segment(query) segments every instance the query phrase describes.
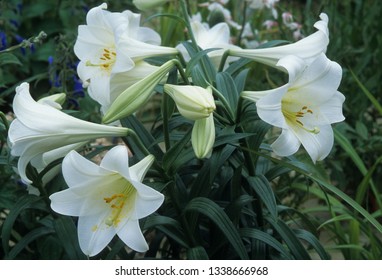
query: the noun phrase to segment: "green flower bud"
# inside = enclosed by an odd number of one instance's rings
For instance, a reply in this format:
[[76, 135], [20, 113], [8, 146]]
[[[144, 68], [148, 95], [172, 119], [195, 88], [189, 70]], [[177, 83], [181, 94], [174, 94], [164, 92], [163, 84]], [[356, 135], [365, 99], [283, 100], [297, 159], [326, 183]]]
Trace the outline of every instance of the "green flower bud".
[[104, 124], [105, 123], [110, 123], [112, 122], [128, 116], [137, 111], [141, 107], [146, 104], [153, 94], [155, 86], [161, 81], [176, 64], [176, 60], [170, 60], [164, 64], [156, 71], [147, 76], [138, 82], [129, 87], [117, 97], [110, 107], [106, 112], [102, 120]]
[[56, 94], [50, 95], [46, 97], [40, 98], [37, 102], [44, 105], [48, 105], [52, 107], [60, 110], [62, 109], [61, 105], [65, 102], [66, 98], [66, 94], [64, 93], [60, 93]]
[[206, 118], [200, 119], [195, 121], [192, 132], [191, 140], [193, 149], [195, 154], [197, 158], [207, 158], [211, 156], [212, 150], [215, 140], [215, 127], [214, 123], [213, 114], [210, 114], [210, 116]]
[[174, 101], [180, 113], [186, 118], [192, 120], [196, 120], [206, 118], [216, 109], [216, 107], [212, 93], [212, 90], [209, 86], [207, 89], [197, 86], [189, 86], [179, 85], [165, 84], [164, 89], [165, 93], [169, 94]]

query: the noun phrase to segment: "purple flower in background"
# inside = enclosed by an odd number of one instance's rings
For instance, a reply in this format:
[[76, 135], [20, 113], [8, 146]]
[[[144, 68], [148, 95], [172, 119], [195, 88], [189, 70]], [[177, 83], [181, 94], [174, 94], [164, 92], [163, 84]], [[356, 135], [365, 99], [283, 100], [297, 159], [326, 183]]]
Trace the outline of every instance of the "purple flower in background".
[[3, 31], [0, 31], [0, 40], [1, 44], [0, 46], [0, 50], [2, 50], [6, 49], [7, 44], [7, 40], [6, 35]]

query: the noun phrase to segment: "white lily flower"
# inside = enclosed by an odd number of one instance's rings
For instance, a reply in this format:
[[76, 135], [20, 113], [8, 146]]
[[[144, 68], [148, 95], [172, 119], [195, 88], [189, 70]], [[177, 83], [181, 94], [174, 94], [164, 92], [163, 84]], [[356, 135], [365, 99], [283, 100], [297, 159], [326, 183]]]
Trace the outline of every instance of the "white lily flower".
[[[230, 33], [229, 26], [224, 22], [217, 24], [211, 28], [205, 25], [198, 21], [192, 21], [191, 26], [196, 42], [199, 47], [204, 50], [214, 48], [219, 48], [219, 50], [210, 51], [207, 55], [211, 60], [213, 64], [217, 67], [219, 66], [221, 59], [225, 51], [229, 49], [240, 49], [239, 47], [234, 45], [230, 43]], [[186, 61], [189, 61], [191, 58], [183, 44], [176, 45], [176, 47], [182, 54]], [[230, 57], [227, 61], [228, 63], [236, 59], [236, 58]]]
[[159, 46], [161, 41], [160, 36], [154, 30], [144, 27], [140, 27], [140, 15], [127, 10], [121, 13], [111, 12], [107, 11], [107, 5], [104, 3], [99, 6], [91, 9], [88, 13], [86, 19], [87, 24], [78, 26], [78, 36], [74, 47], [74, 51], [76, 55], [80, 60], [77, 70], [79, 76], [82, 81], [84, 86], [88, 86], [88, 92], [91, 97], [103, 106], [107, 106], [111, 103], [110, 98], [110, 80], [113, 75], [126, 72], [134, 68], [136, 62], [148, 57], [162, 55], [175, 54], [179, 51], [173, 48]]
[[256, 102], [257, 110], [259, 117], [266, 122], [282, 129], [282, 133], [272, 145], [274, 152], [281, 156], [288, 156], [296, 152], [302, 144], [314, 162], [324, 159], [329, 153], [333, 145], [333, 132], [331, 126], [332, 123], [343, 121], [342, 107], [345, 97], [337, 90], [341, 81], [342, 73], [341, 67], [336, 62], [330, 61], [324, 54], [320, 54], [311, 64], [307, 65], [301, 58], [294, 56], [288, 56], [283, 58], [278, 62], [277, 66], [285, 68], [289, 74], [289, 82], [285, 85], [271, 90], [261, 91], [246, 91], [242, 92], [242, 97]]
[[213, 112], [216, 108], [215, 102], [212, 94], [212, 90], [209, 86], [207, 89], [197, 86], [180, 85], [164, 84], [164, 92], [170, 95], [170, 96], [174, 101], [181, 115], [188, 119], [192, 120], [196, 120], [206, 118]]
[[50, 195], [52, 209], [61, 214], [79, 217], [78, 224], [78, 237], [81, 250], [88, 256], [94, 256], [103, 250], [116, 234], [128, 246], [135, 251], [142, 252], [148, 250], [148, 246], [139, 226], [139, 219], [146, 217], [157, 210], [164, 201], [165, 196], [141, 182], [154, 159], [151, 154], [130, 168], [128, 164], [128, 149], [124, 146], [116, 146], [106, 154], [99, 166], [83, 157], [73, 150], [64, 159], [62, 168], [64, 178], [68, 185], [68, 189]]
[[252, 59], [253, 60], [270, 66], [275, 67], [279, 59], [280, 59], [288, 55], [295, 55], [305, 60], [308, 64], [315, 60], [321, 53], [325, 53], [329, 42], [329, 31], [327, 26], [329, 21], [328, 17], [325, 13], [321, 13], [320, 16], [321, 20], [316, 22], [313, 26], [318, 29], [318, 31], [294, 43], [286, 45], [275, 47], [256, 49], [234, 49], [230, 50], [229, 55]]
[[214, 121], [213, 114], [210, 114], [207, 118], [199, 119], [195, 121], [192, 131], [191, 141], [194, 152], [197, 158], [201, 159], [203, 158], [207, 158], [211, 156], [213, 146], [215, 142], [215, 126]]
[[18, 163], [18, 170], [22, 179], [28, 183], [32, 183], [30, 179], [26, 177], [26, 168], [29, 162], [34, 161], [39, 161], [38, 157], [40, 157], [45, 153], [67, 145], [91, 140], [102, 137], [115, 136], [127, 136], [129, 129], [121, 127], [115, 127], [93, 123], [74, 118], [50, 106], [44, 105], [37, 102], [32, 98], [29, 92], [29, 83], [23, 83], [16, 88], [16, 93], [13, 103], [13, 108], [16, 118], [11, 124], [9, 130], [8, 137], [11, 148], [11, 155], [20, 157]]

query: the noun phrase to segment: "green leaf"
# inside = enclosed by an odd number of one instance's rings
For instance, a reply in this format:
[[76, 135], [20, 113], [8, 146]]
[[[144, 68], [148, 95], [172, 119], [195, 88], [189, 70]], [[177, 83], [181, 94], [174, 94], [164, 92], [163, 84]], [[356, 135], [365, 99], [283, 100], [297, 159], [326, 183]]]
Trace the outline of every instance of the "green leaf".
[[[207, 82], [212, 83], [212, 81], [214, 81], [216, 75], [216, 71], [215, 67], [211, 62], [207, 54], [211, 51], [215, 50], [217, 49], [208, 49], [200, 51], [195, 50], [193, 46], [190, 42], [182, 42], [187, 51], [189, 52], [191, 59], [187, 64], [186, 75], [189, 75], [189, 73], [194, 73], [195, 68], [196, 69], [200, 69], [202, 74], [204, 74], [202, 79]], [[194, 81], [193, 79], [193, 82], [200, 86], [204, 86], [203, 84], [199, 84]]]
[[8, 64], [13, 64], [22, 65], [22, 64], [18, 58], [14, 55], [11, 53], [1, 53], [0, 56], [0, 66], [2, 66]]
[[269, 234], [260, 230], [251, 228], [242, 228], [244, 229], [240, 229], [240, 234], [241, 236], [246, 238], [250, 238], [261, 241], [270, 246], [280, 253], [282, 258], [287, 259], [292, 259], [292, 257], [289, 252], [279, 241]]
[[351, 69], [350, 72], [358, 85], [361, 89], [362, 91], [366, 96], [372, 103], [374, 106], [378, 111], [381, 116], [382, 116], [382, 106], [369, 90], [362, 84], [358, 78]]
[[340, 198], [349, 205], [360, 214], [368, 221], [382, 234], [382, 225], [369, 213], [360, 205], [350, 197], [346, 194], [336, 187], [318, 177], [303, 169], [297, 166], [295, 162], [288, 162], [274, 158], [266, 154], [251, 150], [251, 152], [268, 159], [276, 163], [290, 168], [311, 179], [316, 182], [329, 191], [333, 193]]
[[311, 258], [306, 250], [296, 235], [282, 220], [278, 220], [276, 221], [272, 218], [266, 217], [267, 220], [272, 226], [275, 230], [280, 236], [281, 239], [283, 240], [290, 250], [292, 254], [296, 259], [301, 260], [306, 260], [311, 259]]
[[33, 208], [31, 209], [36, 209], [48, 211], [47, 207], [43, 202], [43, 198], [32, 195], [25, 195], [21, 197], [14, 205], [7, 216], [2, 226], [2, 232], [1, 234], [2, 244], [5, 254], [8, 255], [9, 249], [10, 238], [14, 223], [19, 215], [23, 210]]
[[294, 232], [298, 238], [302, 239], [309, 243], [316, 251], [322, 260], [329, 260], [331, 259], [330, 255], [329, 255], [321, 244], [319, 240], [310, 232], [305, 230], [299, 229], [295, 229]]
[[47, 235], [53, 233], [54, 231], [53, 229], [45, 227], [40, 227], [29, 232], [15, 245], [9, 253], [6, 258], [9, 259], [15, 259], [20, 252], [32, 242], [37, 239], [45, 235]]
[[189, 248], [187, 237], [185, 235], [183, 231], [183, 229], [180, 223], [172, 218], [166, 216], [154, 215], [150, 215], [145, 221], [144, 225], [144, 229], [156, 228], [185, 248]]
[[238, 231], [222, 208], [213, 201], [207, 198], [199, 197], [191, 200], [185, 209], [185, 212], [196, 212], [206, 216], [220, 229], [222, 233], [227, 239], [229, 241], [233, 248], [241, 259], [248, 259], [248, 255]]
[[207, 253], [203, 247], [199, 246], [196, 247], [187, 249], [186, 255], [187, 253], [187, 259], [190, 260], [208, 260], [209, 258]]
[[[382, 202], [378, 191], [371, 177], [371, 176], [374, 171], [369, 172], [363, 161], [347, 138], [337, 129], [335, 127], [333, 130], [335, 139], [339, 144], [346, 152], [353, 161], [360, 171], [364, 177], [364, 179], [361, 184], [362, 189], [361, 187], [357, 192], [356, 196], [356, 200], [359, 204], [363, 201], [366, 190], [366, 182], [368, 182], [372, 189], [375, 195], [377, 202], [380, 207], [382, 206]], [[381, 159], [378, 159], [377, 162], [378, 165]], [[371, 170], [373, 170], [374, 166]]]
[[276, 201], [273, 190], [272, 189], [268, 181], [265, 176], [261, 175], [259, 175], [255, 177], [247, 177], [247, 180], [252, 189], [253, 189], [264, 204], [265, 206], [268, 210], [273, 219], [277, 219], [278, 212], [277, 207]]
[[77, 260], [86, 259], [88, 258], [84, 255], [79, 246], [77, 234], [77, 229], [71, 217], [62, 216], [54, 221], [54, 226], [57, 235], [60, 240], [63, 247], [70, 260]]
[[228, 73], [224, 72], [219, 72], [216, 76], [216, 84], [217, 88], [223, 95], [228, 102], [229, 108], [230, 106], [229, 111], [233, 113], [233, 116], [230, 117], [234, 118], [236, 115], [237, 104], [238, 102], [239, 96], [239, 92], [238, 92], [234, 81], [230, 75]]
[[192, 131], [190, 128], [188, 132], [184, 134], [183, 138], [174, 145], [164, 154], [163, 158], [163, 162], [162, 164], [165, 171], [168, 172], [171, 170], [171, 172], [173, 172], [178, 168], [180, 167], [178, 162], [178, 165], [175, 165], [175, 163], [178, 158], [181, 154], [190, 140]]
[[226, 146], [221, 149], [214, 149], [214, 150], [210, 158], [206, 161], [205, 161], [203, 166], [198, 173], [197, 177], [193, 183], [190, 192], [190, 197], [192, 198], [200, 196], [206, 196], [209, 192], [211, 188], [212, 183], [223, 164], [229, 159], [231, 155], [237, 148], [233, 146]]
[[[245, 67], [249, 64], [253, 62], [253, 60], [245, 58], [240, 58], [240, 59], [230, 64], [228, 68], [224, 71], [233, 76], [237, 73], [236, 72], [242, 71], [244, 67]], [[240, 90], [239, 92], [241, 92]]]
[[247, 76], [249, 72], [249, 69], [244, 69], [246, 70], [241, 71], [234, 79], [237, 91], [239, 94], [243, 91], [244, 91], [246, 84]]
[[[158, 160], [162, 158], [163, 154], [162, 150], [160, 148], [156, 143], [155, 139], [147, 130], [140, 121], [138, 121], [136, 117], [132, 115], [128, 117], [120, 120], [122, 126], [129, 128], [135, 131], [135, 132], [143, 143], [148, 149], [155, 157]], [[140, 151], [139, 147], [130, 139], [128, 139], [128, 144], [131, 149], [135, 152], [138, 153], [138, 158], [144, 158], [145, 155], [141, 152]]]

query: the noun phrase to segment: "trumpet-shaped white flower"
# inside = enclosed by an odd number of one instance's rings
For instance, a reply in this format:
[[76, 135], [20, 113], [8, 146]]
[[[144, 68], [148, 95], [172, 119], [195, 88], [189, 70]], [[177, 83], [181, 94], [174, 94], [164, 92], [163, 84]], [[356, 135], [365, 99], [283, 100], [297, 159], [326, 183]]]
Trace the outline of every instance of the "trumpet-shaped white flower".
[[[196, 42], [199, 47], [204, 50], [214, 48], [220, 48], [217, 50], [211, 51], [207, 54], [215, 66], [218, 67], [220, 63], [222, 57], [225, 51], [229, 49], [240, 49], [239, 47], [234, 45], [230, 43], [230, 31], [228, 26], [225, 22], [217, 24], [211, 28], [205, 25], [198, 21], [192, 21], [191, 26]], [[176, 48], [181, 52], [186, 61], [189, 61], [191, 58], [183, 45], [179, 44]], [[228, 62], [235, 60], [237, 58], [230, 57]]]
[[216, 107], [212, 93], [212, 89], [209, 87], [206, 89], [198, 86], [176, 85], [169, 84], [165, 84], [164, 89], [165, 93], [169, 94], [174, 101], [181, 115], [188, 119], [192, 120], [196, 120], [205, 118], [209, 116], [216, 108]]
[[256, 49], [234, 49], [230, 50], [230, 55], [248, 58], [263, 63], [270, 66], [275, 67], [279, 59], [280, 59], [288, 55], [295, 55], [305, 60], [308, 64], [315, 60], [321, 53], [325, 53], [329, 42], [329, 31], [327, 26], [329, 21], [328, 17], [325, 13], [321, 13], [320, 16], [321, 20], [316, 22], [314, 26], [319, 30], [314, 33], [294, 43], [276, 47]]
[[308, 67], [303, 60], [295, 56], [288, 56], [282, 59], [278, 62], [277, 66], [285, 68], [289, 74], [289, 81], [286, 85], [270, 90], [256, 92], [246, 91], [242, 92], [242, 97], [256, 102], [257, 110], [259, 117], [266, 122], [282, 129], [282, 133], [272, 145], [274, 152], [281, 156], [287, 156], [296, 152], [302, 144], [314, 162], [324, 159], [329, 153], [333, 145], [333, 132], [331, 126], [332, 123], [343, 121], [342, 107], [345, 97], [337, 90], [341, 80], [342, 74], [342, 69], [338, 64], [329, 60], [324, 54], [320, 54]]
[[49, 105], [44, 105], [37, 102], [32, 98], [29, 92], [29, 83], [23, 83], [16, 88], [16, 93], [13, 103], [13, 108], [16, 118], [11, 124], [9, 130], [8, 137], [11, 148], [11, 155], [20, 157], [18, 163], [18, 170], [21, 177], [27, 184], [32, 182], [27, 177], [25, 169], [30, 161], [41, 162], [40, 157], [45, 153], [67, 145], [92, 140], [100, 137], [115, 136], [126, 136], [129, 130], [127, 128], [106, 126], [77, 119], [58, 110]]
[[[140, 15], [127, 10], [121, 13], [110, 12], [106, 10], [107, 6], [105, 3], [97, 7], [91, 9], [88, 13], [86, 19], [87, 24], [78, 26], [78, 36], [74, 48], [74, 52], [80, 60], [77, 70], [79, 77], [88, 88], [89, 95], [100, 104], [107, 107], [110, 103], [110, 80], [112, 76], [129, 71], [134, 68], [136, 62], [148, 57], [162, 55], [175, 54], [179, 51], [173, 48], [159, 46], [161, 41], [160, 36], [153, 30], [149, 28], [139, 26], [140, 19]], [[115, 95], [119, 93], [111, 93]]]
[[128, 164], [128, 152], [125, 146], [116, 146], [106, 154], [99, 166], [83, 157], [73, 150], [64, 159], [62, 168], [64, 178], [68, 185], [68, 189], [50, 195], [52, 209], [61, 214], [79, 217], [78, 224], [78, 235], [80, 247], [86, 255], [93, 256], [99, 253], [113, 238], [117, 234], [122, 241], [133, 250], [143, 252], [147, 250], [148, 246], [139, 226], [139, 219], [146, 217], [157, 210], [164, 201], [164, 196], [160, 193], [141, 182], [154, 159], [151, 154], [130, 168]]

